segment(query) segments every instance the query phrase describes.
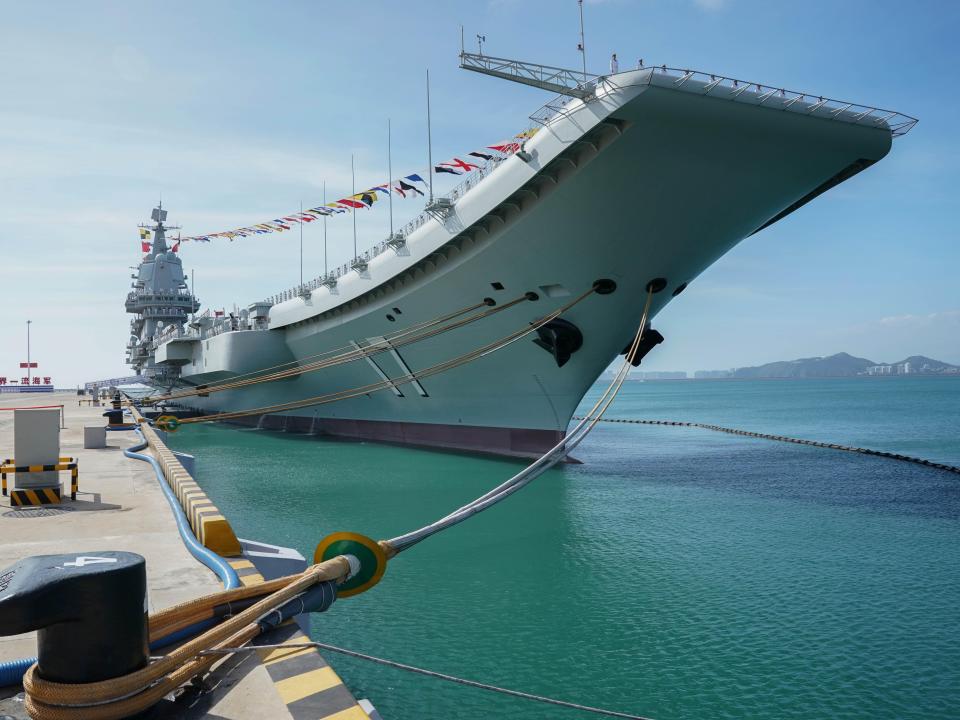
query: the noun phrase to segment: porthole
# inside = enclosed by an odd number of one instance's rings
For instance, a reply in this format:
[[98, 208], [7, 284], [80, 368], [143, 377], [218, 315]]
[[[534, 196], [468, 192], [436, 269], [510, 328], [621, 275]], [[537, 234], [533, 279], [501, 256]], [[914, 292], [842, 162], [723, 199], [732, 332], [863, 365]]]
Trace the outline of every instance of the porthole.
[[494, 289], [499, 291], [504, 289], [504, 285], [502, 283], [498, 282], [492, 282], [490, 283], [493, 288]]
[[386, 317], [387, 320], [391, 322], [395, 322], [395, 318], [393, 315], [389, 314], [387, 314]]

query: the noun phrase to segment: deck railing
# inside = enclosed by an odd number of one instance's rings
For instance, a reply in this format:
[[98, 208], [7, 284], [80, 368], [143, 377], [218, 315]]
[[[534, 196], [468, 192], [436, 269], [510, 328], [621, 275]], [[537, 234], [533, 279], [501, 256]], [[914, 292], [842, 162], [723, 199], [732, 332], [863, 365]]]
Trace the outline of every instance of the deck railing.
[[[588, 76], [586, 82], [581, 81], [582, 73], [555, 68], [547, 68], [549, 75], [533, 73], [525, 64], [498, 58], [461, 53], [461, 66], [476, 69], [482, 67], [490, 74], [502, 74], [523, 82], [545, 86], [555, 83], [566, 86], [566, 91], [547, 102], [529, 117], [537, 125], [546, 126], [557, 117], [567, 113], [570, 104], [578, 100], [573, 95], [586, 96], [585, 103], [596, 99], [593, 89], [606, 85], [619, 90], [638, 85], [661, 84], [665, 77], [677, 88], [698, 86], [697, 92], [730, 100], [770, 106], [781, 110], [804, 113], [838, 121], [865, 124], [869, 122], [888, 129], [894, 137], [904, 135], [918, 123], [917, 119], [895, 111], [827, 98], [820, 95], [790, 90], [702, 71], [669, 67], [665, 65], [636, 68], [651, 72], [640, 80], [625, 83], [627, 72], [603, 76]], [[314, 279], [267, 298], [265, 302], [274, 305], [309, 293], [323, 285], [335, 285], [340, 278], [359, 268], [395, 245], [392, 238], [388, 238], [351, 260]], [[506, 158], [496, 157], [478, 170], [470, 173], [444, 197], [454, 203], [472, 189]], [[434, 216], [425, 210], [399, 230], [399, 236], [404, 239]], [[571, 88], [584, 91], [572, 94]]]
[[[274, 305], [308, 294], [324, 285], [333, 284], [349, 273], [357, 271], [355, 266], [366, 264], [387, 250], [396, 247], [396, 237], [406, 238], [433, 217], [429, 212], [424, 211], [400, 228], [393, 238], [388, 237], [349, 261], [330, 270], [326, 273], [302, 284], [293, 287], [267, 298], [264, 302]], [[455, 203], [478, 185], [481, 180], [486, 177], [502, 162], [508, 158], [495, 156], [485, 163], [479, 169], [467, 174], [464, 179], [443, 197]]]
[[[660, 66], [643, 67], [613, 75], [602, 76], [596, 80], [598, 87], [605, 84], [617, 90], [635, 86], [652, 84], [658, 77], [666, 77], [672, 80], [672, 86], [679, 88], [698, 85], [697, 93], [742, 102], [749, 98], [753, 104], [767, 105], [778, 109], [804, 113], [827, 119], [862, 124], [870, 122], [880, 127], [887, 127], [895, 138], [905, 134], [917, 124], [917, 119], [899, 112], [825, 97], [814, 93], [796, 91], [697, 70]], [[567, 106], [576, 99], [562, 93], [546, 103], [529, 118], [543, 127], [558, 116], [565, 114]], [[647, 69], [651, 74], [638, 81], [623, 83], [626, 74]]]

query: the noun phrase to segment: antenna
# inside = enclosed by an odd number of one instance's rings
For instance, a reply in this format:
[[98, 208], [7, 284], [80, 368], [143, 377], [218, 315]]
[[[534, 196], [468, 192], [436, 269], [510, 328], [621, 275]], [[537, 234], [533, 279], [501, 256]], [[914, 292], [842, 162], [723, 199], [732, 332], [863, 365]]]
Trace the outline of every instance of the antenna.
[[389, 203], [390, 227], [390, 238], [392, 239], [394, 234], [393, 223], [393, 190], [392, 185], [393, 181], [392, 174], [392, 156], [391, 133], [391, 122], [388, 117], [388, 179], [387, 188]]
[[482, 45], [486, 40], [485, 35], [477, 34], [476, 36], [478, 43], [478, 54], [482, 56]]
[[303, 213], [302, 206], [303, 204], [301, 199], [300, 206], [300, 220], [299, 224], [300, 242], [300, 285], [303, 286], [303, 218], [302, 220]]
[[[357, 258], [357, 247], [356, 224], [356, 212], [357, 208], [352, 208], [353, 230], [353, 238], [354, 260]], [[351, 176], [352, 180], [351, 199], [355, 201], [355, 180], [354, 159], [354, 155], [351, 153]]]
[[433, 174], [432, 151], [431, 117], [430, 110], [430, 88], [429, 69], [426, 70], [426, 88], [427, 110], [428, 149], [428, 165], [429, 187], [429, 203], [433, 202]]
[[[328, 274], [327, 245], [327, 215], [326, 212], [323, 216], [324, 242], [324, 275]], [[324, 179], [323, 184], [323, 205], [326, 206], [326, 183]]]
[[582, 67], [584, 83], [586, 83], [587, 79], [586, 65], [585, 48], [584, 26], [583, 15], [583, 0], [578, 0], [580, 20], [580, 41], [577, 48], [582, 57]]

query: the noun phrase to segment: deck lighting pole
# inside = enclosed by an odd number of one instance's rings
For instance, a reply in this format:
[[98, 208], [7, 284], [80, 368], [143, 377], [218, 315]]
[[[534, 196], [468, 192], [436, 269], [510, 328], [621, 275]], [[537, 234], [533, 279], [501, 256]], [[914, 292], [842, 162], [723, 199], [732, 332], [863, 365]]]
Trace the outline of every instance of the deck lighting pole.
[[427, 110], [428, 149], [428, 166], [429, 188], [429, 202], [433, 203], [433, 175], [432, 152], [431, 114], [430, 113], [430, 90], [429, 69], [426, 70], [426, 88]]
[[[354, 260], [355, 261], [357, 257], [356, 221], [356, 212], [357, 208], [352, 208], [353, 230], [353, 238]], [[351, 175], [352, 179], [351, 194], [351, 200], [355, 202], [355, 197], [356, 193], [355, 188], [355, 180], [354, 157], [353, 153], [351, 156]]]
[[388, 180], [387, 187], [389, 203], [390, 227], [390, 237], [392, 242], [394, 233], [393, 224], [393, 191], [392, 184], [393, 180], [392, 175], [392, 155], [391, 132], [391, 121], [388, 117]]

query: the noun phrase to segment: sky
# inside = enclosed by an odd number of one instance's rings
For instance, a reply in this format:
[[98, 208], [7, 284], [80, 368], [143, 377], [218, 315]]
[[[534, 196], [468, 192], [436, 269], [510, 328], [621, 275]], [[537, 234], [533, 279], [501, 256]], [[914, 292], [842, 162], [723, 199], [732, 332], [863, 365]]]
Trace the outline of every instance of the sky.
[[[137, 228], [160, 198], [185, 235], [219, 231], [279, 217], [310, 205], [348, 193], [352, 153], [359, 189], [383, 181], [387, 168], [387, 119], [391, 119], [394, 173], [424, 170], [426, 163], [425, 72], [430, 71], [435, 161], [511, 136], [531, 124], [527, 117], [551, 97], [543, 91], [460, 70], [457, 66], [461, 24], [471, 49], [483, 33], [486, 54], [579, 68], [577, 0], [465, 0], [345, 3], [297, 2], [0, 2], [0, 271], [4, 300], [0, 320], [0, 376], [17, 377], [26, 353], [26, 320], [32, 320], [32, 359], [61, 387], [130, 373], [123, 362], [129, 319], [122, 306], [140, 252]], [[896, 140], [888, 158], [775, 225], [745, 240], [692, 283], [655, 321], [667, 340], [644, 360], [644, 370], [720, 369], [844, 351], [885, 363], [918, 353], [960, 365], [960, 249], [956, 218], [960, 200], [960, 143], [956, 127], [960, 98], [952, 82], [960, 62], [960, 2], [865, 0], [782, 2], [773, 0], [588, 0], [584, 5], [588, 70], [605, 73], [610, 53], [617, 52], [623, 67], [641, 57], [649, 63], [691, 68], [900, 111], [921, 119], [911, 134]], [[181, 256], [205, 308], [242, 306], [292, 286], [300, 280], [300, 236], [293, 232], [183, 246]], [[328, 223], [328, 264], [333, 266], [352, 257], [351, 223], [339, 218]], [[324, 272], [324, 241], [319, 222], [304, 230], [304, 278]], [[377, 208], [357, 219], [361, 251], [387, 236], [389, 213]], [[395, 224], [415, 216], [423, 205], [411, 200], [395, 203]], [[441, 191], [455, 179], [437, 181]]]

